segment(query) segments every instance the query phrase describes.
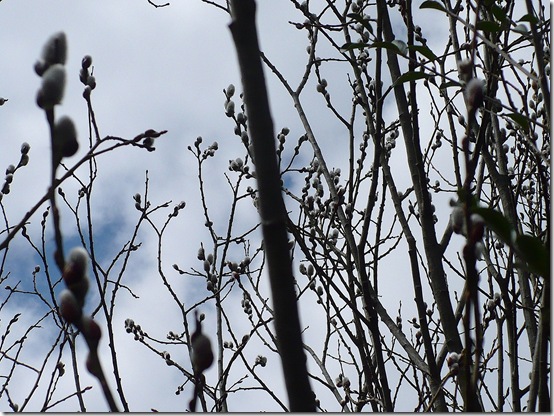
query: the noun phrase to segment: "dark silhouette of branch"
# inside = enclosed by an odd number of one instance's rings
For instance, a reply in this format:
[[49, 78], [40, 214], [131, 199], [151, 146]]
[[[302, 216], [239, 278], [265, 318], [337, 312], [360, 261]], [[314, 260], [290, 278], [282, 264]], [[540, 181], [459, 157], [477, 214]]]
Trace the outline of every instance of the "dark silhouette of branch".
[[275, 318], [276, 331], [291, 411], [315, 411], [315, 401], [309, 382], [303, 346], [286, 229], [286, 214], [281, 192], [280, 177], [275, 154], [274, 134], [257, 37], [255, 22], [255, 1], [232, 1], [232, 21], [230, 28], [236, 46], [244, 92], [244, 98], [248, 115], [248, 125], [253, 144], [260, 202], [259, 211], [261, 217], [265, 251], [267, 258]]
[[162, 4], [157, 4], [152, 1], [153, 0], [148, 0], [148, 3], [156, 8], [162, 8], [170, 5], [170, 3], [169, 2]]

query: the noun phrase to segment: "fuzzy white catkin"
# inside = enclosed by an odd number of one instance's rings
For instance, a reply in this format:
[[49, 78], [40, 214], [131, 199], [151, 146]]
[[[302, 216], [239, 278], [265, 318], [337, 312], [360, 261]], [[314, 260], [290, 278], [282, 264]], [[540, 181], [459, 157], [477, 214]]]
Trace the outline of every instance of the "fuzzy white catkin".
[[61, 116], [55, 124], [54, 137], [56, 148], [55, 150], [65, 157], [69, 157], [74, 155], [78, 149], [77, 132], [73, 121], [67, 116]]
[[64, 94], [66, 75], [64, 66], [60, 64], [55, 64], [50, 66], [43, 75], [41, 88], [39, 91], [37, 100], [41, 108], [46, 109], [50, 109], [56, 105], [61, 103]]
[[463, 233], [465, 224], [465, 215], [462, 207], [454, 207], [454, 208], [451, 213], [450, 218], [451, 223], [453, 231], [457, 234], [459, 234]]
[[465, 90], [465, 94], [468, 105], [469, 108], [474, 109], [480, 108], [483, 102], [485, 86], [484, 81], [476, 78], [472, 78], [467, 84]]
[[81, 306], [72, 291], [68, 289], [63, 289], [59, 296], [59, 303], [60, 313], [66, 322], [76, 324], [82, 316], [82, 310]]
[[89, 257], [87, 251], [81, 247], [77, 247], [72, 249], [68, 256], [68, 263], [71, 263], [75, 269], [84, 274], [87, 270]]
[[57, 32], [50, 37], [45, 44], [43, 48], [41, 57], [44, 62], [48, 65], [57, 64], [65, 64], [67, 55], [67, 41], [66, 36], [64, 32]]
[[226, 94], [228, 98], [230, 98], [234, 95], [235, 91], [235, 86], [232, 84], [230, 84], [226, 90]]
[[88, 254], [85, 249], [81, 247], [73, 248], [69, 255], [64, 272], [64, 279], [68, 288], [74, 294], [77, 301], [82, 308], [85, 302], [85, 298], [89, 288], [89, 280], [87, 272], [88, 264]]

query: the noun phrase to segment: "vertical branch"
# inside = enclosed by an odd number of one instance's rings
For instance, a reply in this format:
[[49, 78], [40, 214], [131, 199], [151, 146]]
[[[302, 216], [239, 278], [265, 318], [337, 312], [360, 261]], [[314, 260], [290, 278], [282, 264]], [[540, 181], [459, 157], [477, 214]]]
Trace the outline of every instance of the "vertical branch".
[[[414, 135], [405, 91], [402, 84], [394, 86], [394, 92], [398, 109], [400, 122], [406, 144], [406, 150], [408, 162], [413, 184], [421, 214], [423, 241], [428, 263], [433, 293], [441, 319], [449, 351], [461, 352], [462, 345], [453, 312], [449, 289], [445, 277], [444, 268], [442, 262], [442, 252], [436, 239], [430, 206], [429, 194], [427, 190], [427, 184], [421, 161], [421, 150], [413, 141]], [[384, 39], [386, 43], [394, 40], [391, 23], [386, 4], [378, 2], [378, 8], [379, 19], [382, 19]], [[398, 60], [395, 52], [387, 50], [388, 65], [391, 76], [393, 82], [401, 76]]]
[[505, 401], [504, 396], [504, 349], [503, 330], [503, 326], [505, 318], [496, 318], [497, 328], [498, 350], [498, 366], [497, 389], [497, 411], [503, 411]]
[[[54, 254], [55, 261], [60, 271], [63, 272], [65, 264], [63, 249], [63, 240], [61, 231], [59, 211], [56, 202], [56, 172], [60, 161], [59, 156], [54, 150], [52, 150], [51, 159], [51, 185], [49, 191], [49, 197], [53, 216], [56, 250]], [[49, 127], [51, 140], [51, 148], [55, 150], [54, 137], [54, 122], [55, 118], [54, 113], [54, 108], [49, 109], [44, 109]]]
[[245, 102], [248, 114], [248, 124], [253, 144], [260, 203], [259, 210], [261, 218], [265, 252], [267, 257], [274, 310], [276, 331], [291, 411], [315, 411], [315, 403], [313, 393], [310, 386], [303, 347], [291, 261], [287, 241], [285, 205], [282, 198], [279, 172], [275, 155], [274, 133], [261, 61], [255, 23], [255, 14], [256, 6], [253, 0], [234, 1], [232, 3], [232, 20], [230, 28], [236, 47], [242, 78]]
[[[404, 135], [408, 163], [419, 208], [422, 228], [423, 243], [429, 267], [429, 272], [433, 294], [441, 320], [447, 346], [450, 352], [461, 352], [462, 345], [450, 298], [450, 294], [442, 262], [442, 252], [436, 238], [429, 194], [427, 188], [426, 176], [423, 169], [422, 156], [417, 134], [415, 134], [403, 84], [394, 86], [394, 92], [398, 109], [400, 122]], [[377, 7], [379, 18], [382, 22], [384, 41], [389, 42], [394, 41], [394, 35], [386, 4], [378, 2]], [[475, 395], [469, 396], [465, 393], [466, 377], [470, 376], [462, 367], [459, 376], [462, 395], [467, 406], [473, 405], [479, 408], [479, 404]], [[389, 69], [393, 82], [401, 76], [398, 59], [395, 53], [388, 49], [387, 53]]]

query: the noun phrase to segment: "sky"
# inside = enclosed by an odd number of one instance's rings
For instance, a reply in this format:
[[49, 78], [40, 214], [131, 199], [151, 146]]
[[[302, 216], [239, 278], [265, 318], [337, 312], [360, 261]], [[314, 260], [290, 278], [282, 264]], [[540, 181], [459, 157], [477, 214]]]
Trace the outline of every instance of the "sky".
[[[172, 263], [186, 270], [202, 268], [195, 255], [201, 242], [209, 243], [198, 191], [197, 164], [187, 148], [201, 135], [206, 145], [217, 141], [220, 147], [214, 158], [206, 163], [205, 185], [214, 221], [223, 231], [228, 216], [231, 193], [224, 175], [228, 161], [244, 155], [230, 121], [224, 114], [224, 89], [232, 82], [240, 93], [240, 78], [226, 13], [200, 1], [174, 1], [167, 7], [154, 9], [146, 0], [76, 2], [69, 0], [46, 0], [27, 2], [0, 0], [0, 96], [10, 100], [0, 108], [0, 169], [17, 163], [22, 142], [31, 144], [30, 164], [16, 173], [11, 193], [2, 200], [12, 225], [45, 193], [49, 183], [49, 150], [48, 129], [43, 113], [34, 102], [40, 79], [32, 69], [46, 39], [52, 34], [64, 30], [68, 40], [67, 83], [63, 104], [56, 109], [58, 115], [68, 115], [75, 121], [82, 146], [69, 163], [85, 155], [88, 133], [87, 110], [78, 76], [82, 56], [91, 54], [97, 86], [91, 95], [101, 137], [111, 135], [130, 139], [148, 129], [169, 131], [155, 142], [156, 152], [149, 153], [141, 149], [125, 148], [99, 158], [92, 210], [99, 254], [108, 262], [128, 240], [139, 217], [132, 198], [137, 191], [144, 196], [145, 173], [148, 169], [149, 195], [153, 205], [171, 201], [170, 208], [184, 200], [187, 205], [164, 234], [162, 257], [167, 277], [190, 306], [196, 300], [203, 285], [172, 271]], [[182, 331], [182, 319], [157, 274], [157, 242], [155, 233], [146, 224], [137, 239], [142, 243], [140, 255], [132, 257], [122, 281], [141, 299], [137, 300], [123, 290], [119, 298], [115, 336], [126, 392], [132, 411], [177, 411], [185, 408], [191, 394], [174, 395], [182, 379], [180, 373], [160, 360], [124, 332], [123, 321], [130, 317], [161, 339], [167, 330]], [[258, 1], [259, 36], [263, 51], [295, 86], [302, 74], [306, 57], [306, 36], [288, 23], [291, 19], [303, 20], [288, 2]], [[344, 133], [315, 93], [315, 82], [310, 80], [311, 94], [307, 94], [304, 103], [318, 140], [326, 150], [328, 166], [346, 169]], [[288, 126], [292, 137], [303, 135], [302, 126], [288, 95], [266, 68], [275, 131]], [[398, 291], [398, 286], [410, 280], [407, 263], [390, 265], [391, 284], [381, 286], [383, 302], [393, 311], [413, 301], [412, 291]], [[11, 246], [10, 265], [17, 272], [9, 279], [27, 281], [38, 259], [24, 239], [16, 239]], [[95, 380], [82, 370], [83, 384], [95, 387], [86, 393], [88, 410], [99, 411], [108, 410]], [[329, 86], [333, 98], [347, 109], [350, 103], [343, 73], [330, 67], [327, 74], [342, 80]], [[302, 304], [302, 321], [308, 328], [304, 336], [319, 337], [320, 310]], [[237, 228], [247, 230], [257, 214], [250, 201], [243, 201], [237, 214]], [[266, 370], [276, 392], [283, 392], [277, 355], [269, 356]], [[78, 242], [71, 213], [62, 209], [62, 228], [67, 234], [67, 245]], [[51, 335], [37, 330], [24, 354], [43, 347]], [[19, 332], [41, 312], [25, 300], [25, 312], [20, 319]], [[259, 411], [261, 399], [240, 400], [232, 410]], [[40, 208], [29, 226], [29, 233], [39, 240], [41, 215], [47, 205]], [[448, 221], [448, 197], [435, 202], [445, 214], [438, 217], [444, 229]], [[62, 185], [69, 199], [75, 202], [78, 186], [75, 181]], [[244, 317], [238, 300], [228, 304], [230, 317]], [[172, 358], [190, 369], [185, 348], [180, 356], [172, 349]], [[401, 151], [390, 161], [394, 168], [406, 167]], [[430, 45], [443, 43], [438, 26], [437, 35], [427, 34]], [[76, 402], [68, 400], [55, 409], [77, 410]], [[409, 176], [399, 177], [397, 185], [402, 190], [409, 184]], [[60, 381], [60, 391], [71, 386], [70, 374]], [[80, 342], [77, 359], [83, 363], [87, 351]], [[30, 403], [26, 410], [40, 410], [41, 399]], [[24, 399], [13, 388], [10, 393], [14, 402]], [[154, 216], [161, 226], [169, 211]], [[253, 344], [248, 353], [254, 358], [260, 345]], [[0, 398], [0, 410], [8, 410], [6, 397]], [[207, 374], [208, 380], [216, 374], [213, 367]], [[214, 312], [206, 305], [208, 321]], [[280, 410], [275, 404], [263, 410]], [[19, 311], [14, 301], [12, 313]], [[50, 230], [46, 242], [52, 243]]]
[[[195, 162], [187, 148], [201, 134], [207, 144], [217, 140], [221, 148], [211, 165], [225, 167], [229, 159], [242, 156], [232, 132], [233, 126], [223, 113], [224, 89], [232, 82], [241, 90], [233, 43], [228, 29], [229, 17], [222, 11], [198, 1], [172, 2], [171, 7], [155, 9], [145, 1], [126, 1], [77, 4], [71, 1], [45, 1], [26, 3], [5, 0], [0, 3], [0, 47], [4, 53], [0, 63], [0, 95], [10, 100], [0, 109], [1, 142], [0, 167], [18, 163], [20, 145], [25, 141], [31, 145], [30, 164], [16, 174], [11, 193], [4, 200], [8, 217], [14, 222], [43, 195], [49, 184], [49, 145], [47, 125], [43, 113], [35, 104], [35, 96], [41, 80], [32, 70], [45, 41], [53, 33], [64, 31], [68, 40], [67, 83], [63, 104], [57, 108], [57, 115], [69, 115], [75, 122], [82, 145], [74, 160], [85, 154], [88, 133], [87, 112], [78, 75], [82, 56], [92, 55], [97, 86], [92, 95], [101, 137], [108, 135], [130, 138], [148, 129], [169, 130], [156, 144], [156, 151], [152, 154], [136, 149], [126, 149], [98, 160], [99, 176], [94, 188], [93, 213], [99, 252], [110, 260], [129, 238], [138, 216], [132, 197], [137, 191], [144, 195], [145, 171], [149, 171], [150, 195], [153, 203], [186, 201], [187, 207], [169, 230], [164, 243], [164, 258], [168, 267], [177, 262], [183, 269], [200, 268], [194, 259], [202, 238], [209, 240], [204, 228], [198, 192]], [[181, 319], [156, 275], [156, 243], [153, 233], [144, 232], [141, 238], [145, 255], [134, 258], [125, 275], [125, 281], [141, 299], [139, 303], [123, 293], [118, 300], [116, 335], [123, 381], [131, 410], [148, 411], [152, 408], [162, 411], [185, 410], [191, 391], [176, 396], [175, 392], [183, 377], [124, 332], [123, 321], [130, 316], [162, 340], [166, 333], [154, 330], [162, 324], [164, 331], [182, 332]], [[296, 48], [282, 48], [282, 44], [291, 44], [296, 32], [288, 30], [286, 37], [274, 38], [268, 30], [260, 32], [261, 42], [275, 50], [271, 57], [290, 74], [299, 73], [289, 61], [305, 57], [303, 42]], [[230, 193], [221, 175], [206, 175], [205, 182], [216, 224], [227, 217]], [[78, 341], [78, 360], [84, 385], [95, 387], [85, 395], [88, 411], [108, 410], [96, 380], [83, 369], [87, 349]], [[19, 239], [12, 243], [10, 259], [28, 282], [38, 258], [29, 254], [29, 246]], [[272, 2], [261, 2], [258, 16], [282, 30], [291, 7], [276, 6]], [[293, 113], [281, 90], [274, 92], [280, 99], [274, 107], [276, 127], [288, 123]], [[48, 343], [52, 334], [36, 331], [27, 343], [22, 356], [32, 361], [32, 353]], [[28, 312], [21, 315], [18, 328], [22, 331], [43, 311], [20, 295]], [[62, 228], [68, 234], [66, 246], [78, 241], [72, 233], [76, 224], [67, 211], [62, 211]], [[199, 286], [181, 278], [181, 291], [191, 290], [183, 297], [192, 304]], [[60, 379], [57, 399], [72, 388], [70, 374]], [[173, 358], [189, 369], [187, 352], [183, 346], [182, 355], [172, 351]], [[12, 386], [29, 382], [29, 373], [22, 372], [14, 375]], [[250, 204], [243, 204], [238, 217], [251, 217], [257, 214]], [[241, 402], [240, 410], [258, 410], [260, 403], [255, 400]], [[12, 401], [22, 404], [26, 391], [10, 390]], [[29, 403], [25, 410], [39, 410], [45, 393]], [[74, 399], [58, 405], [56, 410], [78, 410]], [[73, 202], [77, 188], [73, 182], [62, 187]], [[269, 357], [268, 371], [280, 371], [277, 357]], [[39, 236], [39, 219], [29, 225], [30, 235]], [[243, 314], [238, 300], [231, 316]], [[4, 394], [0, 410], [10, 410]], [[276, 391], [284, 391], [276, 376]], [[22, 305], [13, 302], [15, 315]], [[44, 205], [35, 217], [40, 218]]]

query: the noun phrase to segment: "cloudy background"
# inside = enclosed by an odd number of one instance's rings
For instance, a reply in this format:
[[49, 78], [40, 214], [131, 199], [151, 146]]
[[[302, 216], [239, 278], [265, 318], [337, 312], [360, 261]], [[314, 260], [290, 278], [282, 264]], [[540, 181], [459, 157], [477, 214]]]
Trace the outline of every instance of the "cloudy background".
[[[145, 170], [149, 171], [151, 204], [186, 201], [187, 207], [173, 223], [164, 241], [164, 261], [174, 287], [188, 307], [205, 297], [205, 281], [191, 283], [172, 270], [171, 265], [177, 263], [185, 270], [202, 267], [195, 258], [200, 242], [209, 243], [199, 198], [196, 161], [187, 149], [200, 134], [207, 144], [217, 140], [221, 148], [209, 165], [215, 170], [204, 177], [214, 222], [222, 230], [228, 216], [231, 194], [223, 176], [229, 160], [244, 154], [233, 132], [233, 124], [223, 113], [223, 89], [233, 82], [240, 93], [240, 82], [227, 14], [200, 1], [172, 2], [171, 7], [155, 9], [145, 1], [94, 2], [50, 1], [20, 2], [5, 0], [0, 3], [0, 96], [9, 100], [0, 110], [0, 167], [18, 163], [20, 145], [25, 141], [31, 145], [30, 164], [16, 173], [11, 193], [3, 200], [8, 219], [14, 224], [44, 194], [49, 184], [49, 143], [47, 125], [43, 113], [34, 103], [40, 80], [32, 69], [45, 41], [50, 35], [62, 29], [68, 38], [67, 84], [63, 104], [57, 108], [57, 115], [68, 114], [77, 125], [82, 148], [68, 163], [84, 155], [88, 133], [87, 110], [78, 76], [81, 59], [86, 53], [92, 56], [97, 86], [92, 95], [101, 138], [107, 135], [131, 138], [147, 129], [169, 130], [156, 144], [155, 153], [128, 147], [98, 159], [99, 177], [95, 184], [92, 210], [96, 233], [96, 248], [107, 264], [129, 239], [139, 216], [131, 196], [138, 192], [144, 194]], [[124, 330], [123, 321], [130, 316], [154, 337], [163, 340], [168, 330], [182, 331], [182, 319], [167, 291], [160, 283], [156, 268], [157, 241], [146, 225], [138, 240], [143, 244], [141, 254], [132, 258], [123, 280], [140, 299], [121, 293], [114, 321], [123, 383], [130, 409], [136, 411], [177, 411], [185, 409], [191, 396], [190, 384], [182, 395], [175, 395], [175, 390], [184, 381], [183, 376], [136, 342]], [[258, 17], [269, 28], [260, 32], [261, 42], [286, 76], [298, 76], [304, 68], [293, 63], [305, 60], [305, 40], [287, 25], [292, 8], [286, 2], [260, 2]], [[27, 244], [20, 237], [12, 242], [6, 269], [17, 275], [3, 283], [30, 285], [33, 269], [40, 261]], [[12, 330], [14, 340], [44, 313], [44, 305], [31, 296], [20, 295], [11, 300], [2, 320], [4, 324], [18, 312], [24, 312]], [[104, 411], [108, 409], [97, 382], [84, 368], [86, 353], [82, 340], [78, 340], [78, 358], [83, 386], [93, 386], [85, 395], [87, 411]], [[34, 363], [38, 368], [52, 338], [52, 330], [33, 330], [20, 357], [22, 361]], [[272, 98], [276, 126], [299, 126], [293, 107], [273, 81]], [[8, 388], [12, 402], [22, 405], [30, 388], [17, 389], [38, 377], [34, 371], [17, 370]], [[284, 399], [279, 363], [275, 356], [270, 358], [267, 368], [273, 388]], [[75, 222], [69, 212], [62, 210], [62, 227], [68, 248], [76, 241]], [[69, 372], [61, 379], [53, 402], [74, 390], [67, 354], [63, 359]], [[235, 410], [280, 410], [277, 406], [250, 399], [230, 406]], [[246, 228], [252, 227], [256, 212], [247, 200], [238, 212]], [[40, 215], [46, 208], [45, 204], [38, 211], [28, 228], [33, 240], [40, 241]], [[40, 386], [25, 410], [40, 411], [46, 393]], [[172, 358], [190, 371], [187, 349], [172, 351]], [[77, 183], [68, 181], [63, 187], [71, 202], [76, 202]], [[56, 406], [56, 410], [76, 411], [79, 406], [74, 398]], [[235, 312], [230, 308], [230, 316], [244, 317], [238, 298]], [[10, 366], [5, 360], [0, 366], [0, 373], [5, 376]], [[0, 410], [9, 410], [5, 393], [0, 402]], [[45, 373], [47, 379], [57, 360], [51, 359]], [[52, 245], [52, 234], [49, 228], [46, 243]], [[112, 368], [104, 359], [105, 372], [109, 374]], [[159, 216], [161, 225], [169, 210]], [[108, 378], [115, 394], [113, 377]], [[245, 320], [243, 332], [249, 331]]]
[[[241, 91], [234, 47], [228, 28], [229, 15], [198, 0], [173, 1], [169, 7], [156, 9], [143, 0], [80, 2], [69, 0], [15, 1], [0, 1], [0, 96], [10, 100], [0, 108], [0, 170], [18, 162], [20, 147], [24, 140], [31, 145], [30, 164], [16, 173], [11, 193], [3, 199], [6, 215], [12, 225], [48, 190], [50, 172], [48, 128], [43, 113], [34, 103], [40, 80], [32, 69], [46, 39], [53, 33], [63, 30], [68, 38], [67, 84], [63, 104], [57, 108], [57, 115], [68, 114], [77, 124], [82, 147], [69, 163], [85, 155], [88, 136], [87, 110], [78, 76], [82, 56], [92, 55], [97, 87], [91, 95], [101, 137], [109, 135], [130, 139], [148, 129], [169, 131], [157, 141], [153, 154], [130, 146], [99, 158], [92, 208], [97, 250], [105, 268], [131, 236], [140, 214], [134, 207], [133, 194], [144, 194], [146, 169], [149, 173], [149, 199], [154, 205], [172, 201], [169, 208], [154, 217], [160, 227], [174, 205], [184, 200], [187, 205], [164, 234], [162, 259], [165, 274], [188, 308], [205, 296], [205, 282], [193, 277], [180, 276], [171, 266], [176, 263], [183, 271], [202, 267], [195, 254], [201, 242], [210, 247], [199, 195], [196, 160], [187, 149], [201, 135], [205, 146], [217, 140], [220, 150], [206, 164], [205, 185], [212, 218], [219, 232], [224, 232], [232, 194], [224, 176], [229, 159], [243, 157], [244, 151], [233, 132], [233, 122], [224, 115], [224, 89], [231, 82]], [[183, 411], [190, 397], [189, 384], [181, 396], [174, 393], [183, 380], [182, 375], [124, 333], [123, 320], [131, 317], [154, 337], [163, 340], [168, 330], [182, 332], [182, 318], [157, 273], [157, 239], [149, 226], [145, 224], [137, 239], [142, 245], [139, 254], [132, 257], [122, 280], [140, 300], [123, 291], [119, 295], [114, 327], [124, 387], [131, 411]], [[287, 1], [259, 0], [258, 21], [262, 49], [293, 85], [297, 84], [307, 58], [305, 34], [287, 23], [291, 20], [304, 20]], [[346, 168], [346, 138], [340, 124], [330, 114], [316, 92], [313, 79], [307, 84], [311, 92], [302, 98], [315, 133], [326, 154], [328, 166]], [[394, 315], [400, 303], [411, 305], [413, 297], [406, 258], [389, 265], [390, 285], [380, 286], [383, 302]], [[13, 241], [5, 270], [12, 273], [3, 284], [30, 284], [33, 268], [41, 262], [22, 237]], [[276, 131], [287, 125], [293, 138], [304, 133], [291, 101], [274, 77], [266, 71]], [[30, 295], [12, 298], [1, 319], [3, 328], [16, 312], [25, 311], [12, 333], [20, 334], [43, 313]], [[351, 101], [343, 68], [328, 65], [325, 76], [338, 82], [328, 87], [338, 108], [348, 109]], [[94, 386], [85, 396], [88, 411], [108, 410], [95, 379], [82, 370], [82, 386]], [[230, 411], [281, 410], [275, 403], [255, 395], [237, 402], [230, 401]], [[34, 330], [20, 358], [32, 362], [34, 351], [44, 351], [52, 335], [46, 330]], [[302, 319], [306, 337], [320, 337], [320, 309], [302, 305]], [[269, 355], [265, 378], [286, 404], [278, 359]], [[240, 204], [236, 227], [245, 231], [255, 224], [256, 212], [248, 199]], [[21, 405], [28, 390], [17, 392], [17, 383], [26, 383], [37, 374], [17, 371], [9, 388], [10, 398]], [[68, 248], [76, 242], [75, 221], [68, 210], [62, 210], [62, 227]], [[237, 330], [238, 337], [249, 330], [237, 294], [235, 303], [227, 302], [230, 316], [245, 324], [243, 331]], [[444, 43], [446, 31], [434, 20], [432, 33], [424, 32], [431, 47]], [[40, 219], [46, 204], [37, 211], [28, 228], [33, 241], [40, 242]], [[448, 219], [448, 198], [435, 201], [439, 211], [439, 230], [445, 229]], [[171, 358], [190, 370], [186, 349], [173, 349]], [[71, 392], [72, 376], [66, 373], [55, 396], [61, 400], [64, 391]], [[40, 390], [25, 410], [40, 411], [46, 393]], [[79, 187], [74, 180], [62, 186], [73, 204]], [[392, 169], [406, 167], [402, 149], [391, 160]], [[62, 403], [56, 410], [78, 410], [75, 398]], [[407, 189], [410, 177], [396, 176], [398, 189]], [[82, 366], [87, 353], [80, 340], [77, 358]], [[0, 410], [9, 410], [5, 394], [0, 400]], [[0, 375], [4, 377], [8, 363], [0, 361]], [[202, 310], [210, 317], [212, 305], [204, 305]], [[207, 375], [208, 381], [215, 380], [215, 367]], [[116, 264], [110, 277], [116, 276], [122, 264]], [[254, 358], [258, 352], [254, 345], [247, 353]], [[46, 243], [52, 245], [52, 233], [48, 228]], [[430, 132], [431, 126], [423, 126], [421, 132]], [[105, 362], [105, 372], [110, 373], [111, 367]], [[44, 374], [53, 372], [50, 365]]]

